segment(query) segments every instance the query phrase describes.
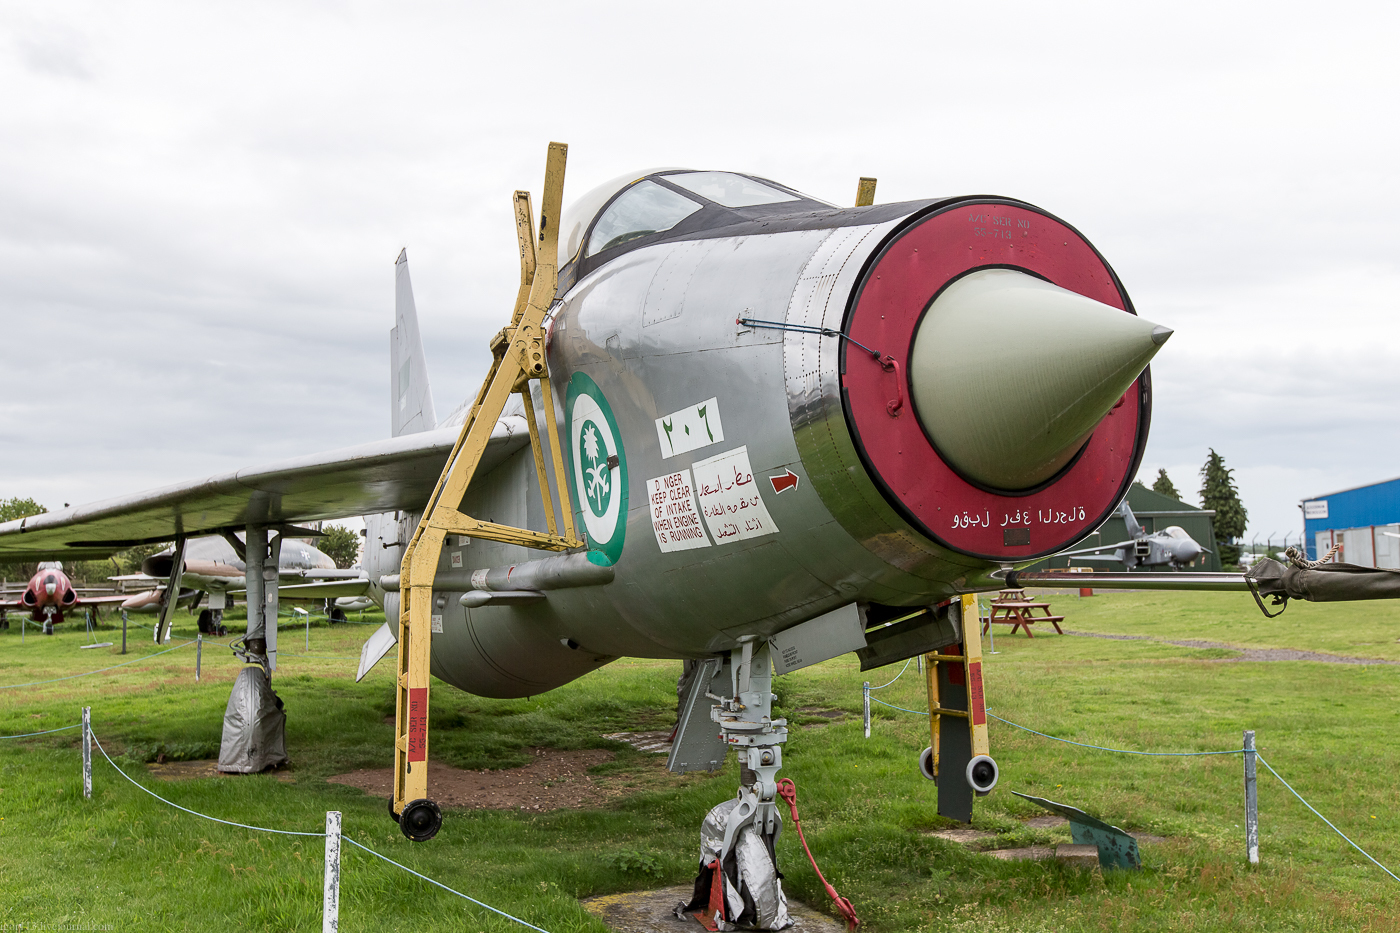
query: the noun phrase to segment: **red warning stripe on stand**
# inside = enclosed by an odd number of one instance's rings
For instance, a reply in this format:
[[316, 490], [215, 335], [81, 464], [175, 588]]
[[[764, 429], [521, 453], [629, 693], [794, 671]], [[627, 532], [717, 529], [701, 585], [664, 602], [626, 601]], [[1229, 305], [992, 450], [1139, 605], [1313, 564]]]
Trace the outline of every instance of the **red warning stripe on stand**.
[[969, 707], [971, 715], [971, 720], [974, 725], [985, 725], [987, 721], [986, 715], [982, 674], [982, 665], [980, 661], [974, 661], [968, 664], [969, 680]]
[[428, 688], [409, 688], [408, 761], [413, 762], [426, 760], [427, 711], [428, 707]]

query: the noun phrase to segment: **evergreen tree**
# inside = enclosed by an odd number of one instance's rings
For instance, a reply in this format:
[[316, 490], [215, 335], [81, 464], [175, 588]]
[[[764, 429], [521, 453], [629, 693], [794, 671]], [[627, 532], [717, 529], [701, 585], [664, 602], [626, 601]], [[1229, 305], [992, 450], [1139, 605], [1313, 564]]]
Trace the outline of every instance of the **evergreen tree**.
[[358, 560], [361, 542], [361, 536], [354, 531], [339, 525], [325, 525], [322, 529], [324, 535], [317, 540], [316, 546], [335, 561], [337, 567], [341, 569], [349, 568]]
[[1181, 495], [1170, 479], [1164, 467], [1159, 469], [1159, 473], [1151, 488], [1155, 492], [1178, 500], [1182, 499]]
[[1238, 565], [1241, 550], [1230, 542], [1243, 535], [1247, 524], [1247, 511], [1241, 502], [1232, 476], [1233, 470], [1225, 466], [1221, 456], [1210, 448], [1208, 459], [1201, 469], [1202, 482], [1201, 495], [1202, 508], [1215, 511], [1214, 524], [1217, 552], [1224, 566]]

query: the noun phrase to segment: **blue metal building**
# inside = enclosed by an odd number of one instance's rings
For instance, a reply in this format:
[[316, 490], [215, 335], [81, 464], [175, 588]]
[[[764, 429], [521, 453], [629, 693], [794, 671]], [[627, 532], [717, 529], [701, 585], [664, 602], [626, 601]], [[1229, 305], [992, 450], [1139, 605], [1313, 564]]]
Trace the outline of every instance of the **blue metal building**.
[[1333, 546], [1340, 545], [1339, 560], [1364, 566], [1400, 569], [1400, 477], [1373, 484], [1340, 491], [1303, 500], [1304, 536], [1309, 559], [1321, 559]]

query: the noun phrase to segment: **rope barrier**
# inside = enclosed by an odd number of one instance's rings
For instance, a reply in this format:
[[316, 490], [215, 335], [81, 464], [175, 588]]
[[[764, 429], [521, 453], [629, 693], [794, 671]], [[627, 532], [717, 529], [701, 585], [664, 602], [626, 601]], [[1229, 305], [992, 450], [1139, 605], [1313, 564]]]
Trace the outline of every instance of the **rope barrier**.
[[82, 722], [62, 727], [55, 729], [23, 734], [0, 736], [0, 739], [9, 739], [50, 734], [76, 728], [81, 728]]
[[[1195, 752], [1156, 752], [1120, 749], [1078, 742], [1046, 734], [1015, 723], [998, 716], [987, 710], [987, 715], [1005, 724], [1037, 736], [1079, 747], [1123, 754], [1157, 757], [1192, 757], [1243, 754], [1247, 749]], [[1256, 759], [1268, 769], [1273, 776], [1309, 810], [1352, 847], [1396, 881], [1400, 881], [1400, 877], [1355, 843], [1307, 801], [1256, 751]], [[918, 715], [929, 716], [927, 712], [905, 709], [871, 697], [876, 702], [889, 707]]]
[[884, 689], [899, 680], [907, 669], [913, 658], [907, 659], [904, 666], [896, 677], [887, 683], [879, 686], [868, 688], [872, 690]]
[[[155, 799], [185, 813], [207, 820], [225, 825], [261, 832], [293, 836], [326, 838], [326, 832], [313, 832], [291, 831], [256, 826], [222, 819], [198, 812], [175, 803], [159, 795], [142, 785], [123, 771], [110, 757], [94, 734], [92, 738], [93, 743], [116, 772], [133, 785]], [[545, 930], [439, 882], [383, 855], [359, 843], [349, 836], [342, 834], [341, 839], [394, 866], [483, 908], [539, 933], [550, 933]]]
[[221, 819], [197, 812], [174, 803], [150, 790], [125, 773], [110, 757], [94, 734], [91, 740], [110, 765], [131, 784], [157, 800], [183, 812], [214, 822], [260, 832], [305, 837], [325, 837], [325, 832], [311, 832], [289, 831], [249, 825]]
[[929, 712], [923, 711], [911, 710], [888, 703], [875, 697], [870, 697], [871, 701], [878, 703], [897, 710], [917, 715], [928, 716]]
[[496, 914], [528, 928], [543, 933], [549, 933], [541, 928], [451, 888], [379, 853], [356, 841], [346, 834], [342, 839], [368, 853], [417, 877]]
[[1343, 833], [1298, 793], [1261, 755], [1256, 752], [1256, 759], [1261, 763], [1306, 807], [1351, 846], [1394, 879], [1400, 882], [1400, 877], [1378, 861]]
[[165, 650], [137, 658], [101, 669], [54, 679], [20, 684], [6, 685], [0, 685], [0, 689], [10, 689], [55, 683], [92, 675], [109, 671], [155, 657], [194, 644], [194, 640]]
[[1020, 725], [995, 715], [987, 709], [987, 714], [992, 718], [1026, 732], [1052, 740], [1081, 747], [1118, 753], [1145, 756], [1176, 757], [1190, 757], [1241, 754], [1246, 750], [1242, 749], [1199, 752], [1153, 752], [1119, 749], [1077, 742], [1049, 735]]

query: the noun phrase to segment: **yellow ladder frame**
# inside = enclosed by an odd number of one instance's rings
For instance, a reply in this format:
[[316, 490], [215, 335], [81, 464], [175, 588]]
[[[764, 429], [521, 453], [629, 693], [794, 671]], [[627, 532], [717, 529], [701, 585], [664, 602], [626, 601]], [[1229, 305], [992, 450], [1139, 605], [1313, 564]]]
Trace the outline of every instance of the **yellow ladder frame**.
[[[926, 687], [929, 706], [933, 773], [936, 778], [939, 774], [940, 758], [940, 725], [942, 716], [951, 716], [968, 720], [970, 733], [972, 758], [989, 754], [989, 744], [982, 671], [981, 636], [981, 621], [977, 606], [977, 596], [970, 594], [961, 596], [963, 655], [932, 653], [925, 654]], [[941, 706], [937, 664], [941, 663], [958, 663], [963, 665], [968, 696], [968, 711], [946, 709]], [[972, 632], [967, 631], [969, 617], [973, 621]]]
[[[406, 551], [401, 564], [393, 812], [399, 815], [407, 803], [427, 798], [428, 708], [434, 581], [446, 535], [454, 534], [544, 550], [563, 551], [580, 547], [585, 543], [576, 536], [546, 359], [543, 323], [557, 291], [559, 222], [567, 152], [565, 143], [549, 143], [537, 250], [529, 191], [515, 191], [514, 204], [521, 265], [521, 281], [511, 323], [491, 339], [492, 364]], [[549, 531], [544, 533], [474, 519], [458, 509], [511, 393], [521, 394]], [[560, 534], [530, 387], [532, 380], [539, 383], [553, 469], [557, 483], [563, 529]]]

